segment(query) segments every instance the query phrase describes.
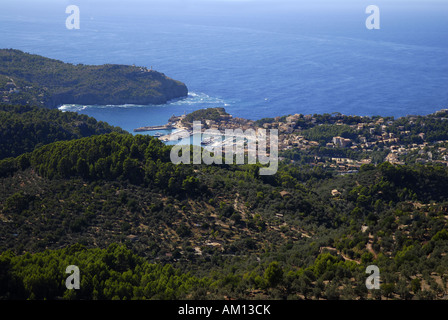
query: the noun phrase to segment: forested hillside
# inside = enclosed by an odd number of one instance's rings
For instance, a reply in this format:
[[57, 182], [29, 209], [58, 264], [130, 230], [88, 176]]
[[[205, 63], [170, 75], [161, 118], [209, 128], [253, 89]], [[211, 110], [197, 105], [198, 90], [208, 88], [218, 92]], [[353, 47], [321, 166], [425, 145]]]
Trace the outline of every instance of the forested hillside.
[[90, 117], [71, 112], [64, 112], [57, 110], [51, 110], [27, 106], [4, 106], [0, 105], [0, 159], [17, 156], [26, 152], [32, 151], [36, 148], [52, 142], [63, 140], [68, 140], [95, 135], [113, 132], [126, 133], [122, 129], [108, 125], [108, 124]]
[[[387, 163], [363, 166], [358, 174], [340, 176], [322, 167], [283, 163], [275, 176], [259, 176], [257, 165], [233, 166], [172, 165], [169, 157], [170, 147], [149, 136], [113, 133], [48, 144], [15, 158], [0, 161], [0, 235], [2, 279], [2, 296], [6, 298], [121, 298], [212, 298], [350, 299], [383, 298], [406, 299], [444, 298], [447, 292], [448, 248], [447, 218], [448, 214], [447, 167], [439, 165], [393, 166]], [[85, 275], [81, 283], [83, 290], [70, 292], [63, 287], [64, 266], [78, 263]], [[365, 286], [366, 266], [376, 264], [381, 270], [382, 290], [368, 291]]]
[[89, 105], [134, 104], [162, 104], [172, 99], [186, 97], [188, 93], [187, 87], [182, 83], [172, 79], [159, 72], [143, 67], [110, 64], [102, 65], [85, 65], [81, 64], [75, 65], [56, 60], [11, 49], [0, 49], [0, 92], [2, 96], [1, 104], [22, 104], [55, 108], [62, 104], [85, 104]]

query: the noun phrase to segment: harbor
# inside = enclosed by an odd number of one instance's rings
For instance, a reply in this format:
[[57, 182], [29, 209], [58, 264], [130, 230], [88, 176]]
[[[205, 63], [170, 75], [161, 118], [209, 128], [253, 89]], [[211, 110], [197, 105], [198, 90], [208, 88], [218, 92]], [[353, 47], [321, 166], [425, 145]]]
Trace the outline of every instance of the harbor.
[[169, 119], [167, 124], [163, 125], [149, 126], [145, 126], [137, 128], [132, 131], [137, 132], [145, 132], [154, 131], [167, 130], [180, 129], [184, 128], [182, 125], [182, 120], [185, 116], [185, 114], [181, 116], [176, 116], [173, 114]]
[[174, 128], [175, 127], [170, 124], [165, 124], [167, 125], [151, 126], [146, 126], [137, 128], [132, 131], [136, 132], [146, 132], [151, 131], [166, 130], [170, 130]]
[[[256, 141], [256, 131], [235, 132], [231, 129], [238, 129], [239, 125], [238, 120], [226, 115], [220, 117], [218, 121], [208, 120], [204, 120], [205, 127], [221, 133], [211, 135], [211, 132], [203, 128], [199, 131], [194, 129], [191, 123], [184, 120], [186, 116], [185, 114], [180, 116], [171, 115], [166, 125], [147, 126], [136, 128], [133, 132], [143, 132], [156, 131], [153, 136], [168, 144], [176, 144], [180, 142], [184, 143], [187, 140], [189, 144], [200, 145], [207, 149], [218, 148], [228, 146]], [[243, 125], [242, 127], [246, 130], [252, 129]], [[225, 129], [230, 129], [232, 133], [227, 133]]]

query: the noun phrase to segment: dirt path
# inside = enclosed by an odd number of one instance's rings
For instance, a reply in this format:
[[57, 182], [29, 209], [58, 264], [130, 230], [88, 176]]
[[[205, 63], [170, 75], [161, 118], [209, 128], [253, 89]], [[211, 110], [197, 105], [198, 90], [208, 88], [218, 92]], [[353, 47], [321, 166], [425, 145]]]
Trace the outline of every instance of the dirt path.
[[356, 262], [354, 263], [360, 264], [361, 262], [350, 258], [335, 248], [331, 247], [320, 247], [320, 252], [322, 252], [324, 248], [325, 249], [332, 251], [335, 251], [336, 253], [344, 258], [344, 260], [351, 261]]
[[372, 243], [369, 241], [366, 246], [367, 250], [372, 253], [375, 259], [377, 259], [377, 255], [375, 251], [373, 250]]

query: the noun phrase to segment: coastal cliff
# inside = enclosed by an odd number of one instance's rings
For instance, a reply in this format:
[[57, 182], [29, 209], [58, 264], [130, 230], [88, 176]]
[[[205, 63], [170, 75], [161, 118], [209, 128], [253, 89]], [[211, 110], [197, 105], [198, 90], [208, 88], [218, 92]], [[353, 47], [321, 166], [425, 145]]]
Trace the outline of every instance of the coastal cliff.
[[170, 100], [188, 96], [188, 90], [184, 83], [170, 78], [162, 73], [143, 67], [111, 64], [99, 65], [85, 65], [81, 64], [75, 65], [56, 60], [11, 49], [2, 49], [0, 53], [0, 91], [1, 95], [0, 104], [24, 104], [52, 108], [56, 108], [62, 104], [110, 105], [127, 104], [163, 104]]

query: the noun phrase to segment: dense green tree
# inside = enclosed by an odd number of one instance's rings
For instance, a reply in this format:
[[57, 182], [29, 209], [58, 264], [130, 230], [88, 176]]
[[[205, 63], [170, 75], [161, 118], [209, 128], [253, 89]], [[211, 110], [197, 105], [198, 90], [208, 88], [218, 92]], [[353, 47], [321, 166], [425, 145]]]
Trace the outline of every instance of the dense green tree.
[[273, 288], [280, 284], [283, 278], [283, 271], [278, 262], [276, 261], [275, 261], [270, 263], [268, 267], [266, 269], [264, 275], [264, 277], [269, 287]]

